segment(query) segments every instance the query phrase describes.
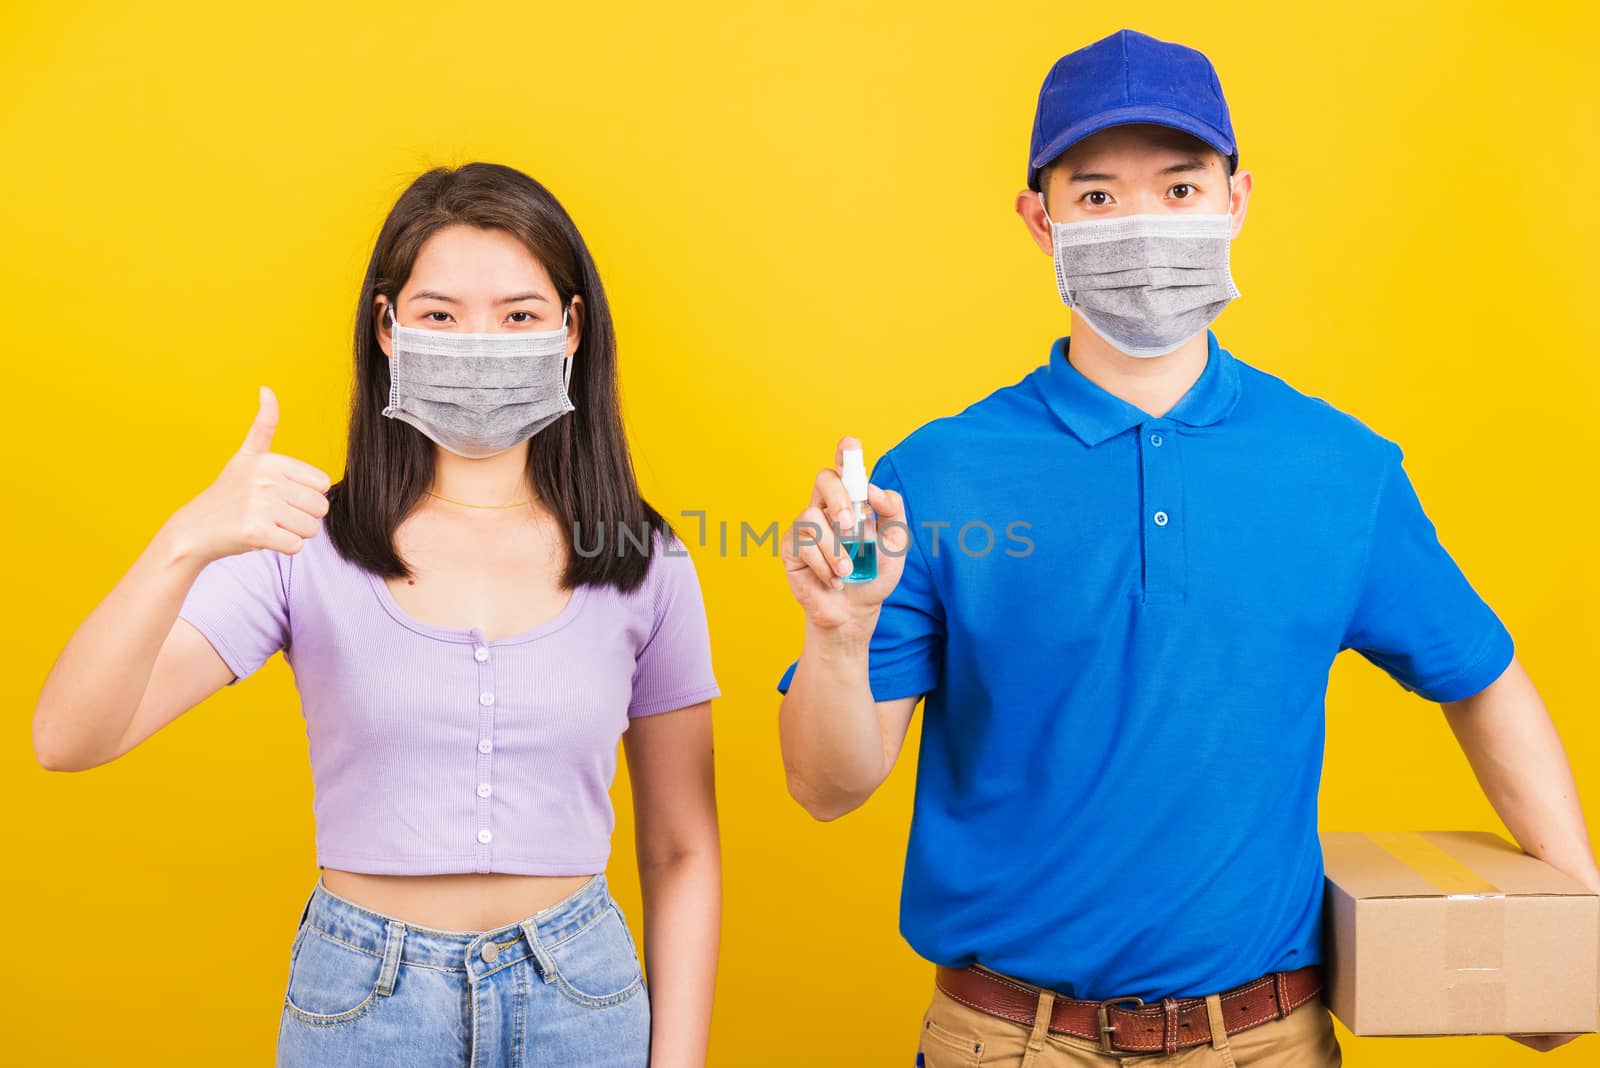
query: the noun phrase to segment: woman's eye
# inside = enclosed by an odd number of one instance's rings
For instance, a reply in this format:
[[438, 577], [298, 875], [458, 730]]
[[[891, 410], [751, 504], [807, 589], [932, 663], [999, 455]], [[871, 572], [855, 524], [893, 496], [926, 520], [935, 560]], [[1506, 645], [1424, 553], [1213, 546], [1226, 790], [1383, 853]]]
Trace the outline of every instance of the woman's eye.
[[[436, 315], [440, 315], [448, 317], [449, 313], [441, 311], [435, 311], [426, 313], [425, 317], [431, 317]], [[443, 319], [433, 319], [434, 322], [443, 322]]]
[[1179, 199], [1186, 199], [1192, 196], [1194, 192], [1194, 187], [1187, 183], [1178, 183], [1171, 188], [1170, 192]]
[[1109, 194], [1103, 191], [1092, 191], [1085, 194], [1082, 199], [1086, 200], [1094, 206], [1103, 206], [1108, 203], [1110, 199]]
[[513, 320], [517, 322], [528, 322], [533, 321], [532, 313], [524, 311], [516, 311], [510, 314], [513, 316], [525, 316], [529, 318]]

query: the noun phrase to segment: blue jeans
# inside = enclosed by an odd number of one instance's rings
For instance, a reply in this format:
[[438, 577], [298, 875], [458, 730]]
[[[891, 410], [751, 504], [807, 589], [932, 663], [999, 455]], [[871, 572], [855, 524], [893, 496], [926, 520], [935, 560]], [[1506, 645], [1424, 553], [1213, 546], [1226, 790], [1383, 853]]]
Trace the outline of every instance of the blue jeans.
[[493, 1066], [600, 1066], [622, 1068], [649, 1064], [650, 1002], [633, 938], [600, 873], [572, 894], [528, 918], [485, 932], [447, 931], [415, 925], [362, 907], [328, 890], [320, 877], [306, 904], [291, 950], [289, 979], [278, 1033], [278, 1068], [397, 1066], [408, 1068], [489, 1068]]

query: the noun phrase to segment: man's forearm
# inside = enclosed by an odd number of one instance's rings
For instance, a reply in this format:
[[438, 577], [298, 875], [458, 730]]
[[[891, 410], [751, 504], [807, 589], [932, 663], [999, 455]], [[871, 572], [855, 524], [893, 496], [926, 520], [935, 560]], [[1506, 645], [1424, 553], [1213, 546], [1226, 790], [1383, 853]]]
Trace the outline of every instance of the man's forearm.
[[1441, 706], [1485, 794], [1508, 829], [1527, 853], [1537, 856], [1600, 893], [1600, 877], [1570, 765], [1555, 725], [1521, 663], [1515, 659], [1496, 683], [1470, 698]]
[[808, 624], [801, 656], [779, 710], [780, 739], [790, 792], [818, 819], [831, 819], [858, 806], [885, 778], [883, 734], [868, 679], [868, 649], [871, 635], [854, 629], [821, 631]]

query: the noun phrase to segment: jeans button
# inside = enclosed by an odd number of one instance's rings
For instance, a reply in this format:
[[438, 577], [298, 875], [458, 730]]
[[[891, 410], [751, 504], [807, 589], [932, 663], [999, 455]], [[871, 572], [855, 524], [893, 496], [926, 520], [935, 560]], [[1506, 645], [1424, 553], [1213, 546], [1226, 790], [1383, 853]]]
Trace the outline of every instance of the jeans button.
[[482, 946], [481, 953], [482, 959], [486, 962], [492, 963], [498, 958], [500, 950], [499, 946], [496, 942], [490, 941]]

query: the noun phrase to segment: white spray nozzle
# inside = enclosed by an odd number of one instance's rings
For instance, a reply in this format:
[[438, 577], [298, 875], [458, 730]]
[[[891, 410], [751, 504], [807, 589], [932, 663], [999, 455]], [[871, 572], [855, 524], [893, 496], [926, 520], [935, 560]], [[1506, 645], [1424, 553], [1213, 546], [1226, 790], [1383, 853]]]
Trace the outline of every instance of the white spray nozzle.
[[865, 468], [862, 450], [858, 448], [850, 448], [843, 451], [841, 477], [847, 493], [852, 501], [859, 502], [868, 500], [868, 480]]

